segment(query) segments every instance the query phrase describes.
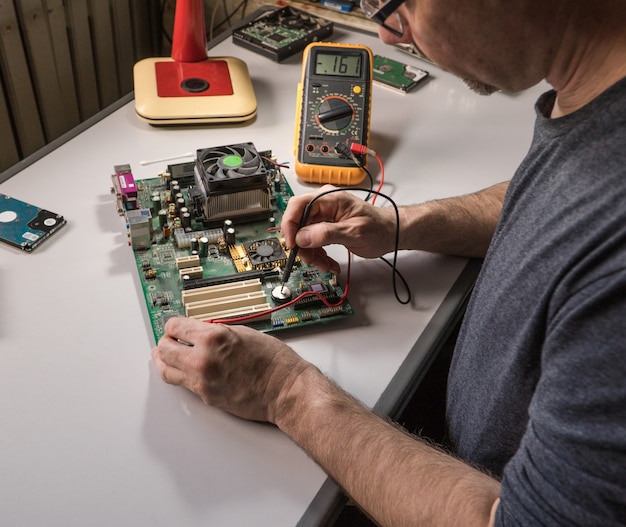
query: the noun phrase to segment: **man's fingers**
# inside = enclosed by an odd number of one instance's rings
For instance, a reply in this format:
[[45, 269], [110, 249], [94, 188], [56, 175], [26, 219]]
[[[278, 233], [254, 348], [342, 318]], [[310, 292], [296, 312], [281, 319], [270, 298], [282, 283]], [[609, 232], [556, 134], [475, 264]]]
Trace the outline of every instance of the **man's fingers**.
[[[181, 370], [185, 370], [191, 354], [195, 348], [192, 343], [175, 336], [168, 332], [169, 324], [166, 327], [166, 332], [163, 337], [159, 340], [157, 351], [159, 359], [166, 364]], [[193, 336], [188, 332], [182, 332], [186, 339], [193, 340]]]
[[301, 259], [303, 259], [306, 263], [315, 267], [323, 272], [331, 272], [334, 274], [339, 275], [340, 271], [340, 266], [333, 258], [329, 257], [324, 249], [301, 249], [299, 254]]
[[166, 363], [161, 358], [158, 348], [153, 348], [152, 354], [153, 361], [163, 381], [169, 384], [178, 385], [182, 385], [185, 379], [185, 374], [181, 370]]
[[182, 317], [173, 317], [166, 322], [165, 329], [165, 335], [168, 336], [182, 344], [192, 346], [194, 345], [200, 333], [198, 325], [202, 328], [201, 331], [206, 331], [206, 325], [199, 321]]

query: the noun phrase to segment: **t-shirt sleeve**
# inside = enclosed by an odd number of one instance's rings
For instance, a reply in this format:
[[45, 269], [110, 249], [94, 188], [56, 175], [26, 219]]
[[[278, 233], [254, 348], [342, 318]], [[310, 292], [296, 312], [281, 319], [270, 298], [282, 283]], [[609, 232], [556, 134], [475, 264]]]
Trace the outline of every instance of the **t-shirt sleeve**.
[[529, 422], [517, 452], [504, 469], [500, 503], [496, 515], [496, 526], [626, 526], [626, 270], [621, 269], [604, 276], [569, 294], [550, 318], [542, 352], [541, 375], [529, 409]]

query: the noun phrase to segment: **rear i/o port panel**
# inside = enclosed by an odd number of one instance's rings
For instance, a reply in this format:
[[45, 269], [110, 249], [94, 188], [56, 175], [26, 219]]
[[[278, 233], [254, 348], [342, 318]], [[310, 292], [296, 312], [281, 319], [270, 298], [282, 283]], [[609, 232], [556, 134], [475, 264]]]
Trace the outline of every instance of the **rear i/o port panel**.
[[317, 270], [296, 259], [289, 281], [282, 287], [282, 275], [290, 252], [280, 231], [282, 215], [293, 193], [279, 165], [273, 161], [271, 151], [258, 152], [252, 142], [196, 150], [195, 161], [170, 165], [155, 178], [134, 180], [129, 164], [114, 167], [112, 192], [115, 196], [118, 213], [126, 219], [127, 243], [133, 252], [154, 336], [157, 341], [164, 334], [164, 326], [169, 318], [183, 316], [205, 321], [245, 324], [265, 332], [310, 325], [344, 318], [354, 313], [335, 275]]

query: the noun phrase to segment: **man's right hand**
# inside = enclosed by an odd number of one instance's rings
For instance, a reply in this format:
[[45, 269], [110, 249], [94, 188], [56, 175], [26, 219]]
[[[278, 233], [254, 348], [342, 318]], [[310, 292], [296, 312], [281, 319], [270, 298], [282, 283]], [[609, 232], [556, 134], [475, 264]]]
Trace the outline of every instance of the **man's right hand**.
[[[347, 191], [342, 191], [330, 185], [324, 185], [318, 193], [291, 197], [283, 217], [281, 227], [288, 247], [293, 248], [297, 244], [300, 248], [298, 255], [306, 262], [326, 272], [330, 271], [338, 275], [340, 265], [326, 254], [323, 246], [340, 243], [353, 253], [366, 258], [375, 258], [392, 251], [394, 247], [396, 224], [395, 212], [392, 207], [376, 207]], [[306, 205], [316, 196], [330, 190], [338, 190], [316, 199], [313, 203], [305, 226], [298, 230]]]

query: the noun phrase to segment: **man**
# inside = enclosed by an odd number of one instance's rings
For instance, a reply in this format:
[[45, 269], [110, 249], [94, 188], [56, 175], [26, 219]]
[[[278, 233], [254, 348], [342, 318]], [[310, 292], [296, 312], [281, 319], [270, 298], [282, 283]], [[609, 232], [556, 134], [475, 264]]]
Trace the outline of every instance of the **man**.
[[[364, 11], [382, 24], [380, 36], [386, 43], [413, 41], [426, 55], [482, 93], [523, 90], [545, 78], [556, 90], [539, 99], [534, 140], [529, 153], [512, 180], [468, 196], [401, 208], [401, 248], [486, 257], [455, 351], [448, 385], [448, 423], [456, 457], [452, 457], [409, 435], [368, 411], [280, 341], [247, 328], [203, 324], [184, 319], [171, 320], [152, 358], [165, 381], [192, 389], [203, 401], [245, 418], [273, 422], [311, 455], [380, 525], [626, 525], [626, 142], [626, 2], [586, 0], [392, 0], [376, 12], [365, 1]], [[291, 198], [281, 226], [289, 246], [300, 245], [300, 257], [322, 269], [339, 270], [321, 247], [338, 242], [362, 257], [377, 257], [393, 248], [380, 242], [393, 239], [394, 219], [389, 208], [374, 208], [347, 193], [335, 193], [316, 200], [307, 226], [296, 233], [302, 210], [312, 195]], [[193, 349], [178, 343], [176, 338], [194, 344]]]

